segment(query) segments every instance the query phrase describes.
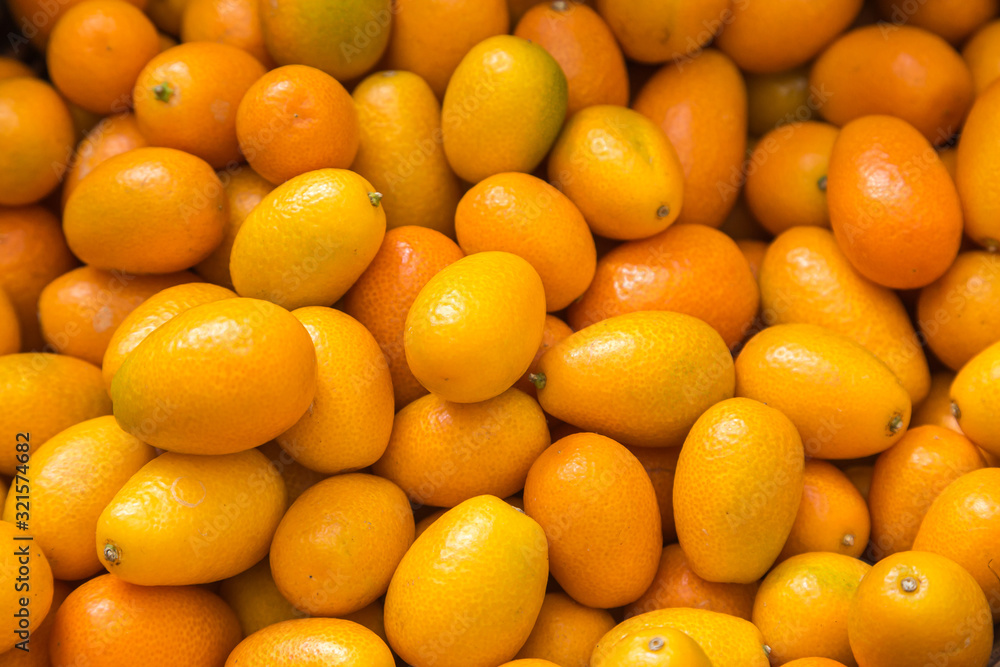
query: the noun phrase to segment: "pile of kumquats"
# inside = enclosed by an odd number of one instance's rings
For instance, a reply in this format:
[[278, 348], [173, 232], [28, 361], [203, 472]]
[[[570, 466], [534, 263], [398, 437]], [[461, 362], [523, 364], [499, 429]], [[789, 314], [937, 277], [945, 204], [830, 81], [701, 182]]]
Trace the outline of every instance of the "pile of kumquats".
[[1000, 588], [1000, 0], [3, 0], [0, 55], [0, 667], [994, 667]]

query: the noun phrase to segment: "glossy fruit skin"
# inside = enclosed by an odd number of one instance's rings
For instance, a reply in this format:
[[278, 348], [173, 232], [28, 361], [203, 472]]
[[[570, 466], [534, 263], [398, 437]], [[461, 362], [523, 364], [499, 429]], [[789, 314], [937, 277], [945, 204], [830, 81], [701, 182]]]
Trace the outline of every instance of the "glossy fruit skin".
[[914, 404], [923, 400], [929, 391], [930, 379], [927, 361], [908, 315], [898, 295], [862, 276], [849, 262], [829, 230], [796, 226], [780, 234], [771, 244], [760, 268], [760, 281], [762, 316], [767, 324], [801, 323], [819, 325], [851, 338], [887, 365], [899, 379]]
[[926, 425], [910, 429], [899, 442], [879, 456], [875, 463], [868, 500], [872, 522], [872, 554], [878, 558], [911, 549], [924, 516], [934, 500], [951, 482], [971, 471], [984, 467], [985, 462], [977, 447], [963, 435], [940, 426]]
[[930, 656], [961, 667], [978, 667], [986, 663], [992, 649], [993, 631], [989, 603], [973, 576], [953, 561], [935, 553], [907, 551], [888, 556], [876, 563], [862, 581], [851, 604], [848, 622], [848, 633], [852, 651], [860, 666], [875, 667], [903, 664], [919, 664]]
[[608, 318], [579, 331], [559, 342], [541, 358], [540, 373], [546, 379], [538, 392], [539, 401], [546, 412], [577, 427], [606, 435], [628, 446], [668, 447], [681, 445], [688, 430], [706, 408], [732, 396], [735, 384], [732, 357], [722, 338], [707, 324], [687, 315], [663, 311], [643, 311]]
[[730, 15], [730, 0], [710, 0], [698, 3], [645, 1], [633, 2], [626, 0], [597, 0], [595, 7], [608, 23], [621, 45], [626, 56], [635, 61], [646, 63], [659, 63], [696, 55], [705, 44], [723, 27], [725, 19]]
[[[4, 444], [0, 451], [0, 473], [13, 476], [19, 453], [29, 453], [42, 445], [50, 438], [66, 428], [83, 421], [111, 413], [111, 403], [103, 388], [99, 369], [84, 361], [71, 357], [46, 353], [23, 353], [0, 356], [0, 402], [4, 407], [0, 421], [0, 431]], [[17, 443], [28, 443], [27, 451], [16, 451]], [[17, 437], [18, 433], [27, 433], [27, 437]]]
[[676, 629], [664, 627], [662, 628], [645, 628], [617, 639], [614, 643], [602, 647], [600, 654], [590, 663], [592, 667], [609, 667], [613, 665], [683, 665], [693, 667], [712, 667], [705, 651], [690, 636]]
[[985, 349], [963, 366], [956, 376], [951, 387], [952, 410], [963, 433], [978, 446], [995, 455], [1000, 455], [1000, 416], [996, 410], [997, 398], [1000, 393], [1000, 384], [997, 380], [1000, 369], [1000, 341]]
[[17, 314], [22, 348], [27, 350], [40, 348], [44, 345], [37, 316], [37, 304], [40, 293], [49, 282], [73, 268], [78, 262], [68, 248], [58, 219], [48, 210], [40, 206], [0, 208], [0, 287], [8, 294]]
[[348, 168], [354, 160], [358, 147], [358, 116], [349, 94], [338, 81], [321, 70], [303, 65], [287, 65], [269, 71], [254, 82], [241, 99], [236, 115], [236, 132], [241, 152], [254, 170], [272, 183], [279, 184], [303, 173], [325, 168]]
[[160, 448], [181, 453], [206, 454], [229, 454], [258, 446], [286, 431], [304, 414], [316, 394], [316, 355], [310, 335], [300, 321], [282, 308], [265, 301], [240, 298], [205, 303], [181, 313], [149, 334], [125, 359], [112, 381], [111, 392], [117, 421], [127, 431]]
[[317, 362], [316, 392], [308, 409], [296, 423], [277, 437], [278, 443], [299, 462], [313, 470], [329, 474], [361, 469], [372, 464], [382, 455], [389, 440], [393, 421], [394, 405], [392, 385], [388, 366], [377, 342], [362, 324], [342, 312], [323, 306], [300, 308], [292, 312], [308, 331], [315, 347]]
[[[31, 500], [34, 504], [30, 524], [32, 536], [45, 555], [54, 574], [59, 580], [74, 581], [91, 576], [102, 569], [93, 545], [98, 517], [104, 507], [133, 474], [155, 456], [153, 448], [121, 430], [112, 416], [107, 415], [73, 425], [49, 439], [31, 459]], [[3, 519], [14, 523], [17, 511], [17, 494], [8, 494]]]
[[512, 386], [528, 367], [541, 341], [545, 316], [545, 298], [543, 284], [537, 273], [526, 260], [507, 252], [487, 251], [464, 257], [442, 269], [427, 282], [416, 296], [406, 317], [404, 336], [404, 350], [407, 362], [414, 376], [427, 389], [447, 400], [458, 402], [478, 402], [497, 396]]
[[811, 60], [850, 25], [862, 7], [862, 0], [825, 0], [821, 2], [799, 1], [780, 4], [758, 4], [747, 2], [735, 2], [732, 17], [718, 39], [718, 47], [735, 61], [742, 70], [759, 73], [780, 72], [806, 63]]
[[848, 667], [843, 663], [837, 661], [819, 657], [809, 657], [807, 658], [802, 658], [785, 663], [784, 663], [786, 667]]
[[96, 546], [102, 564], [119, 578], [133, 583], [151, 586], [202, 584], [230, 577], [249, 568], [264, 556], [286, 505], [286, 493], [283, 481], [264, 455], [254, 449], [233, 454], [202, 456], [167, 452], [152, 460], [130, 478], [103, 510], [97, 524]]
[[[20, 593], [19, 595], [6, 594], [0, 604], [0, 613], [4, 614], [3, 628], [4, 638], [0, 643], [0, 649], [4, 652], [13, 649], [19, 643], [32, 639], [31, 635], [45, 619], [52, 605], [54, 581], [51, 569], [40, 545], [32, 541], [24, 540], [24, 534], [13, 522], [0, 521], [0, 541], [3, 551], [0, 561], [0, 582], [5, 590]], [[22, 626], [18, 615], [23, 607], [28, 607], [28, 626]], [[28, 574], [29, 586], [23, 586], [25, 576], [22, 569], [27, 561], [30, 570]], [[28, 601], [22, 605], [22, 600]], [[17, 485], [15, 481], [15, 494]]]
[[943, 164], [920, 134], [906, 122], [890, 116], [866, 116], [853, 121], [842, 128], [831, 155], [827, 189], [831, 224], [838, 244], [851, 263], [862, 275], [879, 284], [898, 289], [921, 287], [939, 278], [955, 260], [961, 240], [962, 213], [957, 191]]
[[663, 130], [676, 151], [684, 172], [684, 198], [677, 222], [719, 227], [734, 205], [742, 185], [747, 133], [747, 92], [741, 73], [727, 56], [714, 49], [706, 49], [691, 58], [664, 66], [639, 91], [633, 103], [634, 109], [651, 120]]
[[778, 557], [779, 562], [799, 554], [821, 552], [832, 552], [859, 559], [869, 541], [871, 521], [868, 507], [862, 494], [845, 473], [828, 462], [817, 459], [810, 459], [805, 462], [803, 492], [797, 515], [787, 540]]
[[148, 61], [160, 52], [156, 28], [140, 9], [128, 3], [105, 0], [87, 0], [68, 8], [52, 33], [46, 52], [48, 71], [53, 83], [68, 100], [94, 113], [103, 114], [127, 111], [131, 103], [132, 89], [139, 74]]
[[[160, 667], [181, 663], [193, 667], [217, 667], [241, 639], [240, 627], [235, 614], [218, 596], [197, 586], [140, 586], [126, 582], [108, 573], [87, 581], [72, 592], [57, 612], [50, 643], [53, 665], [68, 665], [84, 658], [92, 664], [128, 664], [141, 654], [143, 664]], [[118, 627], [118, 632], [108, 633], [108, 627]]]
[[328, 306], [337, 301], [363, 272], [377, 252], [385, 233], [385, 212], [372, 185], [356, 173], [342, 169], [322, 169], [299, 175], [275, 188], [252, 210], [237, 233], [231, 254], [230, 269], [235, 288], [240, 295], [266, 299], [290, 309], [306, 306]]
[[38, 307], [43, 336], [54, 351], [83, 359], [96, 365], [101, 364], [113, 333], [128, 314], [146, 299], [166, 288], [185, 283], [198, 281], [198, 277], [189, 272], [136, 276], [83, 266], [64, 274], [47, 285], [40, 296]]
[[942, 277], [922, 290], [918, 302], [917, 316], [926, 341], [937, 357], [953, 370], [957, 370], [982, 350], [1000, 339], [1000, 257], [984, 251], [970, 251], [959, 254], [954, 263]]
[[809, 324], [782, 324], [767, 328], [750, 339], [736, 360], [736, 395], [755, 399], [780, 410], [796, 425], [808, 456], [829, 459], [857, 458], [884, 451], [901, 438], [909, 422], [912, 402], [905, 390], [889, 369], [866, 350], [852, 340], [823, 327]]
[[340, 616], [360, 610], [385, 593], [394, 570], [413, 541], [414, 523], [409, 503], [403, 491], [389, 480], [367, 474], [354, 473], [331, 477], [311, 487], [288, 509], [278, 526], [271, 544], [270, 563], [275, 583], [284, 597], [308, 614], [322, 616]]
[[305, 616], [305, 612], [296, 609], [280, 592], [275, 584], [271, 573], [269, 559], [266, 557], [255, 565], [240, 573], [221, 582], [217, 593], [232, 607], [239, 619], [244, 638], [270, 625]]
[[628, 618], [659, 609], [678, 607], [707, 609], [750, 621], [759, 582], [743, 584], [710, 582], [699, 577], [691, 568], [687, 558], [679, 544], [669, 544], [663, 549], [657, 573], [651, 586], [639, 599], [625, 607], [625, 617]]
[[[190, 154], [169, 148], [144, 147], [111, 157], [95, 167], [76, 188], [66, 204], [63, 220], [63, 227], [70, 249], [83, 261], [97, 268], [134, 273], [170, 273], [186, 269], [205, 258], [221, 241], [228, 211], [220, 179], [206, 162]], [[136, 218], [145, 220], [143, 225], [135, 225]]]
[[0, 111], [4, 119], [0, 122], [0, 142], [5, 147], [0, 160], [0, 206], [19, 206], [40, 201], [57, 186], [69, 160], [75, 143], [72, 119], [63, 100], [49, 84], [33, 78], [11, 78], [0, 81]]
[[189, 0], [185, 3], [179, 35], [183, 42], [207, 41], [224, 43], [241, 49], [247, 52], [269, 69], [275, 66], [263, 42], [259, 3], [249, 0]]
[[933, 552], [951, 559], [967, 570], [977, 581], [985, 594], [995, 621], [1000, 617], [1000, 585], [995, 574], [1000, 534], [1000, 468], [985, 468], [966, 473], [946, 486], [936, 498], [924, 516], [913, 544], [913, 550]]
[[670, 608], [644, 613], [626, 620], [615, 627], [598, 643], [591, 661], [602, 659], [607, 650], [623, 638], [655, 629], [668, 628], [681, 631], [696, 641], [710, 659], [712, 667], [766, 667], [770, 664], [764, 648], [765, 643], [759, 630], [748, 621], [728, 615], [702, 609]]
[[612, 32], [600, 15], [588, 6], [573, 4], [564, 5], [540, 4], [528, 10], [518, 23], [513, 34], [538, 44], [553, 56], [567, 77], [568, 87], [567, 117], [588, 106], [603, 104], [627, 106], [629, 99], [629, 83], [624, 58]]
[[45, 618], [39, 626], [32, 631], [29, 645], [30, 651], [26, 652], [16, 649], [12, 649], [0, 655], [0, 667], [50, 667], [51, 663], [50, 639], [55, 620], [57, 610], [71, 591], [69, 584], [59, 580], [53, 580], [53, 596], [51, 605]]
[[508, 33], [511, 25], [506, 2], [502, 0], [459, 1], [451, 0], [433, 0], [429, 1], [397, 0], [394, 5], [395, 13], [388, 46], [383, 63], [383, 67], [415, 73], [426, 81], [439, 100], [443, 98], [450, 78], [464, 56], [475, 46], [489, 37]]
[[264, 41], [267, 51], [279, 65], [301, 64], [317, 68], [341, 81], [347, 81], [363, 75], [375, 65], [385, 50], [392, 29], [393, 13], [390, 0], [359, 0], [331, 5], [310, 0], [297, 0], [293, 2], [261, 5], [261, 18]]
[[70, 167], [63, 180], [61, 195], [61, 201], [64, 209], [71, 194], [79, 184], [96, 166], [110, 157], [141, 147], [147, 146], [147, 142], [141, 133], [133, 113], [127, 111], [104, 117], [77, 146]]
[[838, 129], [829, 124], [817, 122], [787, 124], [772, 130], [763, 136], [751, 155], [746, 182], [747, 203], [755, 217], [763, 226], [776, 235], [792, 227], [802, 225], [829, 227], [829, 217], [825, 192], [829, 158], [838, 134]]
[[223, 287], [207, 283], [184, 283], [184, 284], [166, 288], [151, 296], [133, 309], [114, 330], [105, 352], [101, 367], [105, 386], [110, 393], [112, 380], [127, 355], [152, 332], [169, 320], [197, 305], [238, 296], [233, 292]]
[[458, 243], [467, 255], [489, 250], [506, 251], [526, 259], [538, 273], [545, 289], [546, 310], [550, 312], [562, 310], [583, 294], [593, 278], [597, 260], [594, 241], [583, 215], [568, 197], [544, 181], [528, 174], [508, 172], [490, 176], [473, 186], [460, 200], [455, 215], [455, 230]]
[[761, 631], [770, 650], [770, 658], [776, 665], [807, 657], [825, 657], [850, 665], [856, 665], [848, 638], [848, 621], [851, 602], [861, 581], [872, 568], [866, 562], [841, 554], [819, 552], [798, 554], [777, 565], [762, 581], [754, 604], [753, 622]]
[[677, 461], [679, 457], [681, 446], [664, 448], [656, 447], [628, 447], [629, 451], [639, 460], [649, 475], [655, 491], [661, 519], [661, 530], [664, 542], [669, 543], [676, 540], [676, 532], [673, 511], [673, 497], [672, 492]]
[[[529, 635], [543, 602], [548, 574], [548, 551], [543, 529], [533, 520], [494, 496], [480, 496], [466, 501], [447, 512], [417, 539], [401, 561], [392, 578], [385, 601], [385, 624], [390, 646], [408, 663], [417, 667], [489, 667], [513, 658]], [[442, 644], [443, 635], [454, 639], [449, 647]]]
[[802, 442], [792, 422], [772, 407], [744, 398], [733, 398], [716, 404], [699, 417], [686, 438], [678, 461], [673, 491], [675, 523], [679, 541], [693, 571], [708, 581], [746, 584], [759, 580], [775, 561], [792, 527], [802, 495], [803, 481], [803, 455]]
[[591, 654], [598, 640], [616, 625], [609, 611], [582, 606], [563, 592], [553, 592], [545, 595], [540, 612], [531, 633], [517, 655], [516, 659], [549, 661], [557, 665], [571, 667], [589, 667]]
[[958, 149], [956, 181], [964, 215], [965, 233], [980, 245], [993, 251], [1000, 247], [1000, 225], [997, 221], [997, 213], [1000, 209], [1000, 195], [991, 182], [982, 179], [983, 170], [991, 169], [996, 159], [996, 148], [1000, 143], [1000, 136], [993, 121], [1000, 106], [1000, 86], [991, 86], [977, 98], [964, 127]]
[[225, 663], [226, 667], [393, 667], [396, 663], [387, 645], [372, 631], [353, 621], [331, 618], [308, 618], [283, 621], [267, 627], [247, 637], [231, 653]]
[[447, 160], [441, 144], [442, 120], [440, 103], [427, 83], [413, 72], [391, 70], [372, 74], [355, 87], [352, 94], [357, 110], [359, 125], [359, 148], [351, 168], [371, 182], [383, 196], [388, 229], [410, 225], [420, 225], [453, 236], [455, 211], [460, 195], [459, 182]]
[[[971, 73], [954, 49], [939, 37], [921, 29], [903, 25], [884, 30], [882, 26], [871, 25], [854, 29], [843, 34], [816, 59], [810, 74], [810, 88], [825, 91], [819, 113], [832, 124], [842, 126], [859, 117], [875, 114], [893, 115], [911, 124], [932, 144], [943, 144], [962, 123], [973, 101], [973, 83]], [[897, 67], [897, 62], [906, 62], [906, 67]]]
[[552, 150], [548, 164], [548, 180], [563, 192], [581, 210], [592, 232], [609, 238], [625, 240], [649, 237], [662, 231], [678, 219], [684, 200], [683, 169], [676, 152], [664, 132], [645, 116], [629, 109], [608, 105], [597, 105], [577, 112], [567, 121]]
[[466, 499], [485, 494], [506, 497], [521, 490], [533, 461], [551, 444], [545, 416], [535, 400], [518, 389], [512, 388], [496, 397], [475, 403], [452, 403], [432, 394], [419, 398], [399, 411], [392, 423], [392, 435], [384, 454], [373, 466], [373, 472], [398, 484], [414, 503], [443, 507], [453, 507]]
[[525, 512], [542, 526], [548, 539], [551, 572], [562, 588], [577, 602], [591, 607], [612, 608], [634, 601], [648, 588], [656, 572], [662, 544], [658, 506], [652, 484], [642, 465], [626, 448], [609, 438], [591, 433], [578, 433], [559, 440], [542, 453], [531, 466], [524, 488]]
[[415, 226], [387, 230], [384, 239], [371, 263], [343, 297], [340, 308], [363, 324], [375, 338], [387, 358], [397, 408], [401, 408], [428, 392], [414, 377], [407, 364], [404, 349], [405, 315], [425, 284], [443, 268], [463, 257], [462, 251], [455, 242], [438, 231]]
[[498, 35], [484, 40], [472, 48], [462, 59], [448, 83], [442, 106], [443, 147], [449, 163], [459, 177], [471, 183], [476, 183], [493, 174], [510, 171], [531, 172], [539, 165], [558, 135], [566, 114], [567, 86], [566, 78], [558, 63], [541, 46], [510, 35]]
[[636, 311], [665, 310], [682, 313], [698, 318], [711, 325], [731, 349], [742, 340], [757, 314], [760, 299], [759, 290], [747, 263], [735, 242], [723, 233], [704, 225], [674, 225], [653, 237], [624, 243], [601, 257], [593, 280], [583, 296], [572, 303], [567, 312], [568, 323], [577, 330], [612, 316]]
[[[251, 212], [275, 186], [250, 168], [244, 168], [235, 173], [219, 172], [228, 204], [228, 218], [225, 224], [221, 243], [204, 259], [195, 266], [193, 270], [209, 282], [231, 289], [233, 285], [230, 270], [230, 262], [232, 250], [238, 231]], [[231, 0], [221, 0], [227, 2]]]
[[236, 134], [236, 115], [241, 99], [255, 81], [265, 74], [265, 69], [257, 59], [241, 49], [227, 44], [208, 42], [191, 42], [171, 48], [157, 55], [147, 63], [136, 80], [133, 95], [136, 118], [143, 133], [152, 145], [169, 147], [188, 152], [201, 158], [217, 169], [242, 162]]

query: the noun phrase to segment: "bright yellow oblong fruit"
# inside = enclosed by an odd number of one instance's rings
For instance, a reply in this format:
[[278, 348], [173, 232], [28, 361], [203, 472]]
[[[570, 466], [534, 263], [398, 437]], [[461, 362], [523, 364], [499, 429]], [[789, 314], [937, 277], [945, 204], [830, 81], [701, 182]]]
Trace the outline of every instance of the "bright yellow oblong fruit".
[[978, 446], [995, 455], [1000, 455], [1000, 341], [985, 349], [970, 360], [960, 369], [952, 383], [950, 393], [954, 413], [964, 434]]
[[522, 38], [509, 35], [497, 35], [481, 41], [467, 53], [453, 73], [443, 99], [443, 147], [449, 163], [457, 175], [468, 182], [475, 183], [493, 174], [512, 171], [531, 173], [548, 152], [564, 121], [568, 100], [567, 80], [558, 62], [540, 46]]
[[909, 395], [894, 373], [869, 351], [850, 338], [820, 326], [796, 323], [776, 325], [763, 330], [748, 341], [736, 361], [736, 395], [754, 399], [779, 410], [798, 428], [807, 456], [826, 459], [860, 458], [886, 450], [902, 437], [909, 423], [912, 405]]
[[732, 397], [735, 383], [732, 355], [720, 335], [702, 320], [683, 314], [666, 311], [641, 311], [608, 318], [584, 328], [557, 343], [540, 359], [540, 373], [533, 378], [539, 388], [538, 400], [546, 412], [581, 429], [602, 434], [629, 446], [668, 447], [681, 445], [688, 431], [702, 413], [715, 403]]
[[286, 490], [280, 475], [268, 459], [258, 451], [253, 449], [232, 454], [209, 456], [165, 453], [143, 466], [117, 493], [101, 514], [97, 524], [96, 544], [101, 563], [116, 576], [131, 583], [150, 586], [203, 584], [231, 577], [250, 568], [267, 554], [273, 535], [286, 508]]
[[507, 252], [489, 251], [467, 256], [449, 265], [433, 277], [419, 292], [406, 317], [404, 337], [404, 350], [408, 365], [418, 381], [430, 391], [449, 401], [466, 403], [483, 401], [501, 394], [513, 385], [528, 368], [542, 340], [546, 313], [544, 287], [538, 274], [526, 260]]
[[[385, 627], [390, 646], [413, 667], [492, 667], [512, 659], [527, 639], [541, 608], [548, 578], [548, 550], [544, 531], [533, 519], [494, 496], [483, 495], [465, 501], [445, 513], [419, 536], [404, 556], [391, 579], [385, 602]], [[440, 643], [447, 636], [450, 645], [446, 647]]]
[[776, 409], [747, 398], [733, 398], [713, 405], [695, 423], [683, 444], [676, 468], [673, 490], [674, 518], [679, 541], [693, 571], [707, 581], [730, 583], [751, 583], [760, 579], [775, 562], [793, 526], [802, 495], [804, 455], [801, 439], [793, 423]]
[[230, 271], [235, 290], [240, 296], [266, 299], [291, 310], [306, 306], [330, 306], [344, 294], [365, 270], [377, 252], [385, 233], [386, 219], [380, 193], [365, 179], [352, 171], [341, 169], [319, 169], [291, 178], [266, 195], [249, 214], [237, 233], [230, 258]]
[[303, 325], [286, 310], [269, 302], [255, 299], [233, 298], [204, 304], [181, 313], [148, 335], [127, 357], [112, 381], [111, 392], [115, 418], [124, 430], [157, 447], [174, 452], [198, 454], [227, 454], [260, 446], [294, 425], [311, 404], [316, 390], [317, 361], [312, 340]]

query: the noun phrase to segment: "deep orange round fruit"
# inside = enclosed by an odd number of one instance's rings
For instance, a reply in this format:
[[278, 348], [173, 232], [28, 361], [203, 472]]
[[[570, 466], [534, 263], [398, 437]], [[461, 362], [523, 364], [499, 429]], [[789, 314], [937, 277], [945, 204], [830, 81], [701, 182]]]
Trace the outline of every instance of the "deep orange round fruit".
[[973, 80], [968, 68], [951, 46], [938, 36], [917, 27], [870, 25], [852, 30], [842, 35], [817, 58], [810, 73], [810, 88], [823, 93], [819, 113], [834, 125], [842, 126], [859, 117], [875, 114], [893, 115], [911, 124], [933, 145], [945, 143], [961, 125], [973, 101]]
[[831, 224], [839, 246], [852, 264], [862, 275], [879, 284], [896, 289], [923, 287], [942, 276], [957, 256], [962, 234], [963, 220], [961, 204], [952, 179], [929, 143], [912, 125], [896, 117], [875, 115], [858, 118], [843, 126], [834, 146], [828, 170], [827, 195]]
[[205, 258], [222, 240], [225, 222], [228, 216], [227, 203], [221, 182], [210, 166], [198, 157], [175, 149], [146, 147], [133, 150], [109, 158], [97, 166], [77, 187], [67, 202], [63, 220], [63, 227], [69, 247], [85, 262], [97, 268], [134, 273], [171, 273], [188, 268]]
[[654, 237], [623, 243], [600, 258], [593, 281], [581, 297], [571, 304], [567, 311], [567, 321], [577, 330], [613, 316], [639, 311], [666, 310], [683, 313], [703, 320], [715, 329], [730, 348], [742, 340], [758, 312], [759, 290], [745, 258], [735, 243], [723, 233], [702, 225], [674, 225]]
[[554, 57], [566, 75], [568, 86], [567, 117], [583, 108], [599, 104], [627, 105], [629, 100], [629, 83], [624, 58], [611, 30], [598, 13], [586, 5], [562, 1], [539, 4], [528, 10], [519, 21], [513, 34], [539, 44]]
[[189, 272], [154, 275], [133, 275], [83, 266], [69, 272], [51, 282], [42, 292], [39, 299], [38, 312], [44, 338], [55, 351], [80, 358], [100, 366], [113, 334], [125, 317], [146, 299], [166, 288], [179, 284], [198, 281], [198, 277]]
[[91, 112], [101, 114], [125, 112], [131, 107], [133, 86], [145, 64], [160, 52], [156, 27], [137, 7], [121, 0], [86, 0], [72, 6], [64, 13], [51, 35], [46, 54], [49, 75], [57, 89], [70, 101]]
[[779, 562], [799, 554], [818, 552], [832, 552], [859, 559], [868, 544], [871, 522], [868, 507], [864, 498], [845, 473], [826, 461], [811, 459], [806, 461], [803, 473], [804, 487], [798, 512], [787, 540], [778, 557]]
[[735, 2], [732, 17], [717, 40], [718, 47], [735, 61], [742, 70], [753, 72], [778, 72], [801, 65], [811, 60], [850, 25], [862, 7], [863, 0], [796, 0], [778, 3]]
[[[590, 657], [598, 640], [616, 625], [609, 611], [587, 607], [576, 602], [565, 593], [554, 592], [546, 594], [539, 614], [531, 633], [515, 658], [527, 660], [534, 659], [539, 662], [549, 661], [557, 665], [571, 667], [589, 667]], [[525, 664], [514, 662], [515, 666]]]
[[395, 13], [384, 61], [385, 67], [413, 72], [425, 80], [439, 99], [443, 99], [450, 78], [462, 59], [475, 45], [492, 36], [508, 33], [510, 26], [507, 5], [503, 0], [422, 0], [397, 0], [394, 5]]
[[273, 68], [274, 64], [264, 45], [261, 23], [259, 3], [252, 0], [187, 0], [183, 12], [180, 30], [180, 36], [183, 42], [217, 42], [237, 47], [246, 51], [269, 69]]
[[972, 32], [997, 15], [1000, 5], [996, 0], [936, 0], [920, 2], [911, 5], [897, 3], [892, 0], [877, 0], [875, 4], [883, 18], [896, 26], [903, 23], [928, 30], [957, 45], [963, 42]]
[[879, 559], [898, 552], [910, 550], [926, 513], [937, 496], [953, 481], [972, 471], [985, 467], [985, 462], [977, 447], [962, 434], [940, 426], [926, 425], [910, 429], [899, 442], [879, 456], [875, 463], [868, 500], [872, 522], [872, 555]]
[[[144, 664], [154, 667], [183, 664], [193, 667], [218, 667], [240, 640], [241, 632], [235, 613], [217, 595], [198, 587], [149, 587], [127, 583], [109, 573], [88, 581], [73, 591], [57, 612], [50, 642], [53, 665], [70, 665], [85, 659], [91, 664], [129, 664], [140, 654]], [[109, 632], [109, 627], [115, 627], [117, 631]]]
[[75, 141], [73, 121], [64, 101], [49, 84], [38, 79], [21, 77], [0, 80], [0, 143], [4, 148], [0, 155], [0, 206], [18, 206], [37, 202], [53, 191], [58, 184], [69, 163]]
[[151, 145], [173, 148], [188, 152], [203, 159], [216, 169], [242, 162], [236, 130], [237, 109], [244, 95], [265, 72], [263, 65], [246, 51], [231, 45], [209, 42], [192, 42], [168, 49], [150, 60], [138, 75], [133, 92], [133, 102], [140, 129]]
[[226, 667], [265, 665], [272, 667], [294, 667], [327, 665], [333, 667], [393, 667], [395, 663], [391, 651], [382, 639], [368, 628], [349, 620], [329, 618], [290, 619], [271, 625], [247, 637], [231, 653], [225, 663]]
[[22, 348], [26, 350], [40, 349], [44, 343], [37, 315], [38, 298], [46, 285], [78, 264], [67, 245], [59, 221], [50, 211], [40, 206], [27, 206], [10, 208], [0, 207], [0, 286], [8, 295], [17, 314]]
[[359, 144], [358, 116], [352, 98], [338, 81], [321, 70], [303, 65], [288, 65], [267, 72], [251, 85], [243, 96], [236, 113], [236, 132], [241, 152], [255, 171], [273, 183], [280, 184], [299, 174], [323, 168], [348, 168], [354, 160]]
[[721, 583], [704, 580], [692, 570], [680, 545], [675, 543], [667, 546], [663, 549], [657, 573], [650, 588], [637, 600], [625, 607], [625, 618], [660, 609], [676, 607], [686, 607], [704, 609], [750, 620], [759, 583]]
[[650, 119], [664, 131], [677, 154], [684, 173], [684, 199], [677, 221], [719, 227], [735, 203], [742, 184], [747, 132], [747, 99], [746, 86], [736, 65], [724, 54], [714, 49], [706, 49], [692, 58], [662, 67], [639, 91], [633, 103], [635, 110]]
[[543, 527], [549, 542], [551, 572], [566, 592], [576, 601], [592, 607], [605, 608], [620, 606], [638, 599], [649, 586], [656, 572], [662, 545], [659, 511], [651, 481], [639, 461], [624, 447], [610, 438], [591, 433], [582, 433], [568, 436], [554, 443], [536, 459], [528, 473], [524, 494], [525, 512]]
[[615, 34], [626, 56], [633, 60], [644, 63], [657, 63], [697, 56], [703, 47], [722, 29], [726, 22], [732, 20], [731, 0], [705, 0], [694, 3], [677, 0], [597, 0], [595, 6]]

